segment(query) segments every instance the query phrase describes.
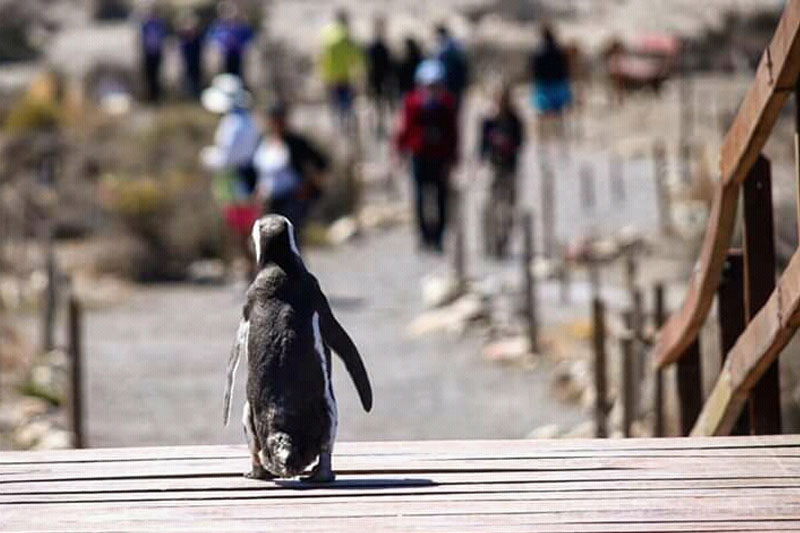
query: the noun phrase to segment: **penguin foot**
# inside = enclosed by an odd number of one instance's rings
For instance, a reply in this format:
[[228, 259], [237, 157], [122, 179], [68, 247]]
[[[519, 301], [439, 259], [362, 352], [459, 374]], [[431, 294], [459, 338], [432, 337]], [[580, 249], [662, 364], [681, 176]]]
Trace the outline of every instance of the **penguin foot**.
[[244, 474], [244, 477], [248, 479], [267, 480], [271, 480], [276, 477], [260, 465], [253, 465], [252, 470]]
[[331, 470], [327, 470], [319, 469], [315, 468], [310, 475], [306, 476], [300, 478], [300, 481], [306, 483], [327, 483], [335, 481], [335, 473]]

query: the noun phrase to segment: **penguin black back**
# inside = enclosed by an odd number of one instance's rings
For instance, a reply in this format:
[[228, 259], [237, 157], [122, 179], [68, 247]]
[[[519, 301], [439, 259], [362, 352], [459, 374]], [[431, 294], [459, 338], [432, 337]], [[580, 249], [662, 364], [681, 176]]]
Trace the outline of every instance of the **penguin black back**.
[[240, 355], [244, 353], [248, 360], [247, 399], [243, 421], [251, 443], [254, 475], [258, 474], [258, 468], [283, 477], [296, 475], [319, 457], [314, 480], [332, 480], [330, 457], [337, 425], [337, 415], [331, 377], [330, 347], [341, 357], [355, 384], [365, 410], [371, 410], [372, 393], [367, 374], [355, 345], [335, 318], [317, 281], [306, 269], [297, 248], [291, 223], [282, 216], [266, 216], [255, 223], [253, 230], [253, 238], [259, 272], [248, 290], [237, 339], [229, 361], [225, 403], [226, 423], [229, 410], [233, 378]]

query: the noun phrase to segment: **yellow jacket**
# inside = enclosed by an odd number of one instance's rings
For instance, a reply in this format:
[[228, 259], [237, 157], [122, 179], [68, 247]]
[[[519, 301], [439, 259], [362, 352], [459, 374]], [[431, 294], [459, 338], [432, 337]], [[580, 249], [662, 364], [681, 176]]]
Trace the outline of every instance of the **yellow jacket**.
[[356, 77], [362, 73], [364, 60], [362, 50], [351, 38], [346, 28], [338, 24], [333, 24], [324, 29], [322, 37], [323, 47], [319, 62], [320, 73], [323, 81], [327, 85], [347, 83], [352, 83]]

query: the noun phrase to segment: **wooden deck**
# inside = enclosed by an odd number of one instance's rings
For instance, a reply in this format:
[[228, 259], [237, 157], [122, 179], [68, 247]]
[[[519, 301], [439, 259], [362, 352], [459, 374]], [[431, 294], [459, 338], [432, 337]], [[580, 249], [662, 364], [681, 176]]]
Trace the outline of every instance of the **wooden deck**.
[[308, 486], [296, 481], [262, 482], [244, 479], [240, 473], [249, 466], [245, 447], [230, 446], [114, 449], [53, 452], [0, 452], [0, 531], [7, 533], [25, 531], [97, 532], [101, 531], [196, 532], [315, 531], [555, 531], [800, 531], [800, 436], [663, 439], [528, 441], [486, 441], [355, 443], [338, 445], [334, 464], [340, 476], [332, 486]]

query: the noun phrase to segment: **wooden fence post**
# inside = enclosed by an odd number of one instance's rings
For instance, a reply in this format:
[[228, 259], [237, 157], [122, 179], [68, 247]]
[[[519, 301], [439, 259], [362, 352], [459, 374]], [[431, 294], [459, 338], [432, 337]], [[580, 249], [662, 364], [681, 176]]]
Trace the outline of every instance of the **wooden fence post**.
[[622, 333], [620, 338], [621, 388], [621, 392], [623, 412], [623, 425], [622, 429], [625, 437], [630, 437], [632, 424], [634, 417], [635, 402], [632, 364], [634, 355], [633, 345], [634, 339], [632, 332], [628, 330]]
[[555, 256], [555, 246], [556, 242], [555, 231], [556, 218], [555, 209], [555, 187], [552, 169], [547, 159], [544, 155], [545, 151], [541, 150], [541, 185], [540, 210], [542, 217], [543, 234], [542, 245], [542, 255], [550, 259]]
[[612, 155], [609, 160], [609, 178], [611, 189], [611, 197], [615, 204], [621, 204], [625, 201], [626, 196], [623, 171], [624, 172], [622, 161], [618, 155]]
[[464, 198], [461, 190], [457, 189], [454, 192], [454, 211], [453, 215], [454, 227], [454, 261], [453, 266], [459, 291], [463, 292], [466, 286], [467, 275], [466, 270], [466, 248], [464, 228]]
[[[664, 385], [663, 370], [657, 367], [654, 372], [654, 420], [653, 437], [665, 437], [664, 411], [664, 397], [663, 393]], [[654, 313], [653, 317], [656, 328], [660, 329], [666, 321], [666, 307], [664, 286], [661, 282], [654, 286]]]
[[582, 208], [585, 212], [594, 209], [596, 204], [596, 195], [594, 177], [592, 167], [587, 164], [581, 167], [579, 175], [580, 179], [580, 195]]
[[700, 344], [698, 338], [689, 346], [677, 363], [677, 380], [680, 409], [681, 435], [685, 436], [689, 435], [702, 407], [702, 386], [700, 356]]
[[82, 308], [77, 298], [71, 294], [68, 306], [68, 348], [71, 365], [71, 386], [70, 390], [71, 396], [70, 400], [72, 426], [74, 434], [74, 448], [81, 448], [85, 446], [83, 410], [82, 356]]
[[600, 298], [595, 297], [592, 302], [593, 316], [593, 336], [594, 370], [596, 396], [595, 403], [595, 435], [600, 439], [608, 436], [606, 416], [608, 412], [607, 397], [608, 397], [607, 388], [606, 347], [605, 306]]
[[45, 271], [47, 280], [44, 297], [42, 304], [42, 312], [41, 351], [44, 353], [51, 351], [54, 346], [54, 330], [59, 291], [58, 290], [58, 275], [52, 237], [48, 228], [43, 243], [45, 258]]
[[672, 227], [671, 201], [666, 183], [667, 173], [666, 149], [662, 141], [658, 141], [654, 143], [652, 153], [655, 188], [657, 199], [657, 204], [660, 229], [663, 233], [671, 233]]
[[[733, 347], [739, 336], [745, 330], [744, 272], [743, 257], [741, 250], [729, 250], [720, 285], [717, 292], [718, 310], [718, 320], [720, 331], [721, 360], [723, 364], [729, 352]], [[749, 414], [745, 409], [732, 430], [730, 435], [744, 435], [749, 434]]]
[[[746, 319], [748, 323], [766, 303], [775, 287], [775, 275], [776, 269], [770, 161], [761, 154], [751, 169], [744, 183], [743, 189], [744, 203], [744, 254]], [[780, 434], [781, 430], [780, 390], [778, 361], [776, 358], [752, 390], [749, 403], [751, 430], [752, 434]]]
[[534, 226], [533, 216], [529, 211], [525, 211], [521, 217], [521, 221], [523, 233], [523, 244], [524, 248], [522, 269], [523, 269], [525, 309], [528, 329], [528, 336], [530, 344], [530, 350], [535, 353], [539, 351], [538, 332], [538, 321], [536, 305], [536, 282], [532, 270], [532, 264], [534, 257], [534, 248], [533, 244]]

